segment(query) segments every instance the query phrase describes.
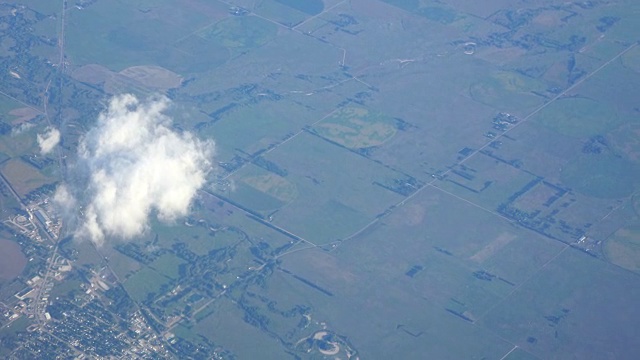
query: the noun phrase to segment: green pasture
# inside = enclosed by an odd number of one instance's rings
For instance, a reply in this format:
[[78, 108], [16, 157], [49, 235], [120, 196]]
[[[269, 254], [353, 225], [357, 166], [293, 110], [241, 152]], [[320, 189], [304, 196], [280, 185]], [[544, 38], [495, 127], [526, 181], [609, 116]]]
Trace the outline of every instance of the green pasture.
[[180, 40], [188, 38], [194, 31], [226, 15], [220, 11], [221, 3], [205, 6], [214, 14], [207, 16], [206, 11], [191, 11], [190, 5], [170, 0], [165, 0], [158, 4], [133, 3], [121, 1], [105, 3], [97, 2], [80, 10], [73, 8], [67, 13], [67, 19], [65, 48], [74, 64], [78, 65], [95, 63], [103, 65], [117, 72], [129, 66], [162, 63], [166, 64], [172, 60], [177, 62], [169, 68], [185, 68], [184, 64], [178, 63], [185, 59], [176, 54], [173, 46]]
[[606, 241], [604, 252], [609, 261], [622, 267], [636, 272], [640, 271], [640, 222], [637, 218], [633, 223], [619, 229], [610, 237]]
[[636, 319], [640, 315], [634, 301], [640, 294], [640, 289], [636, 285], [636, 275], [593, 258], [575, 249], [569, 248], [538, 272], [534, 277], [519, 288], [509, 297], [491, 310], [486, 317], [478, 322], [479, 327], [485, 327], [539, 358], [601, 358], [605, 357], [624, 358], [632, 358], [637, 353], [640, 345], [635, 342]]
[[608, 261], [635, 272], [640, 271], [640, 195], [634, 195], [630, 201], [632, 210], [635, 215], [631, 221], [626, 225], [620, 228], [605, 240], [604, 249], [604, 253]]
[[[287, 170], [286, 180], [296, 186], [298, 197], [273, 215], [273, 222], [314, 241], [329, 242], [358, 229], [390, 206], [401, 200], [403, 196], [374, 184], [375, 182], [383, 184], [390, 183], [395, 179], [405, 179], [403, 175], [383, 167], [347, 150], [327, 142], [315, 136], [305, 133], [291, 140], [266, 155], [265, 159], [276, 164], [281, 169]], [[241, 177], [235, 174], [232, 179], [238, 183]]]
[[150, 262], [149, 267], [166, 276], [174, 280], [180, 278], [179, 269], [180, 265], [185, 264], [185, 261], [178, 257], [172, 254], [164, 254], [157, 258], [151, 263]]
[[[413, 253], [424, 255], [422, 259], [431, 270], [424, 270], [412, 279], [403, 274], [409, 269], [401, 265], [402, 271], [394, 266], [405, 261], [398, 258], [399, 252], [387, 252], [373, 244], [350, 246], [348, 242], [329, 254], [317, 249], [297, 252], [283, 258], [283, 267], [297, 276], [330, 292], [332, 296], [327, 295], [296, 278], [284, 275], [270, 278], [264, 290], [270, 299], [277, 302], [286, 301], [277, 289], [287, 289], [287, 293], [295, 293], [311, 305], [310, 314], [312, 321], [321, 321], [327, 324], [327, 329], [346, 335], [362, 357], [405, 358], [420, 358], [426, 354], [438, 358], [469, 358], [476, 357], [499, 358], [511, 349], [508, 344], [494, 335], [447, 311], [451, 299], [459, 295], [452, 289], [470, 287], [465, 291], [468, 297], [459, 302], [483, 298], [487, 300], [486, 306], [497, 298], [485, 289], [476, 287], [473, 277], [464, 275], [464, 268], [452, 269], [446, 255], [434, 254], [433, 249], [413, 248]], [[358, 257], [364, 252], [378, 253], [378, 261], [374, 264]], [[394, 239], [386, 238], [379, 243], [392, 243]], [[452, 344], [464, 341], [465, 347], [457, 347]], [[365, 329], [358, 325], [364, 322], [370, 324]], [[401, 249], [402, 245], [395, 243], [394, 248]], [[381, 262], [388, 266], [375, 268]], [[445, 288], [438, 288], [436, 283], [444, 284]], [[432, 282], [424, 280], [431, 275]], [[426, 252], [431, 252], [433, 257], [428, 256]], [[454, 285], [446, 284], [449, 279]], [[446, 303], [438, 302], [442, 298]]]
[[302, 2], [294, 0], [275, 0], [273, 1], [287, 6], [291, 8], [304, 13], [311, 16], [320, 14], [324, 9], [324, 2], [321, 0], [310, 0]]
[[240, 151], [241, 153], [253, 154], [282, 142], [286, 137], [298, 132], [305, 124], [313, 122], [315, 114], [296, 104], [288, 102], [275, 104], [270, 102], [263, 102], [255, 105], [249, 105], [235, 108], [224, 114], [220, 120], [204, 128], [198, 132], [199, 136], [206, 138], [212, 137], [216, 142], [216, 147], [221, 160], [229, 160]]
[[475, 203], [490, 210], [494, 210], [500, 205], [508, 200], [510, 196], [535, 179], [535, 176], [513, 166], [492, 158], [485, 154], [477, 153], [466, 161], [463, 166], [456, 166], [443, 180], [439, 180], [435, 183], [438, 187]]
[[278, 340], [270, 336], [256, 327], [251, 325], [245, 321], [245, 315], [238, 305], [226, 298], [223, 298], [211, 304], [215, 309], [212, 314], [200, 321], [193, 327], [192, 331], [229, 350], [236, 356], [243, 359], [266, 358], [284, 358], [286, 353]]
[[430, 20], [444, 24], [449, 24], [457, 20], [460, 16], [454, 8], [439, 6], [423, 6], [424, 2], [417, 0], [382, 0], [389, 4], [414, 13]]
[[213, 250], [234, 246], [243, 240], [237, 233], [221, 230], [214, 232], [208, 229], [201, 227], [198, 232], [204, 235], [197, 238], [189, 239], [184, 241], [190, 250], [196, 254], [202, 256], [206, 255]]
[[583, 154], [571, 160], [562, 170], [562, 180], [565, 185], [579, 192], [589, 196], [600, 198], [621, 198], [629, 195], [636, 190], [640, 183], [637, 175], [640, 171], [639, 165], [618, 156], [611, 154]]
[[171, 281], [171, 279], [160, 273], [148, 267], [143, 267], [143, 268], [128, 278], [123, 284], [127, 292], [134, 301], [140, 302], [145, 300], [151, 294], [155, 294], [154, 298], [161, 295], [161, 289], [164, 285], [168, 285]]
[[613, 129], [620, 124], [622, 120], [617, 114], [615, 109], [608, 105], [592, 99], [579, 97], [568, 97], [559, 99], [549, 104], [534, 116], [532, 120], [557, 132], [562, 134], [579, 138], [584, 138], [605, 133]]
[[235, 55], [248, 50], [262, 46], [274, 38], [277, 34], [278, 29], [276, 25], [272, 23], [255, 16], [244, 16], [240, 17], [229, 17], [211, 26], [199, 31], [198, 35], [210, 40], [217, 42], [223, 46], [230, 49]]
[[[254, 11], [258, 14], [288, 27], [292, 27], [302, 22], [309, 15], [296, 8], [300, 6], [290, 6], [287, 2], [295, 4], [300, 3], [295, 1], [266, 0], [258, 4], [258, 5]], [[304, 9], [306, 2], [301, 3]]]
[[481, 80], [472, 84], [469, 88], [469, 94], [475, 100], [483, 104], [488, 105], [500, 110], [505, 110], [509, 111], [527, 109], [532, 109], [542, 104], [544, 99], [532, 92], [545, 92], [545, 85], [539, 81], [516, 72], [508, 71], [493, 72], [493, 73]]

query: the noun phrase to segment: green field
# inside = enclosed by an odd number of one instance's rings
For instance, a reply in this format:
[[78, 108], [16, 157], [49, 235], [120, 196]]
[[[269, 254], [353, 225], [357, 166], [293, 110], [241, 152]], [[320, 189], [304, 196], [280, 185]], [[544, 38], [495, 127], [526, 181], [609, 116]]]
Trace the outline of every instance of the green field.
[[225, 195], [237, 202], [249, 207], [249, 208], [265, 215], [280, 208], [296, 199], [298, 195], [298, 191], [295, 184], [285, 177], [273, 173], [252, 164], [243, 168], [234, 175], [235, 181], [232, 190]]
[[236, 307], [238, 306], [225, 299], [213, 304], [215, 308], [211, 315], [200, 321], [193, 329], [215, 343], [223, 346], [228, 349], [239, 358], [283, 358], [285, 356], [284, 350], [276, 340], [243, 320], [243, 312]]
[[455, 167], [453, 172], [448, 173], [444, 179], [436, 182], [437, 186], [462, 197], [491, 210], [495, 210], [498, 206], [508, 200], [510, 196], [530, 182], [534, 180], [535, 176], [504, 162], [498, 161], [484, 154], [476, 154], [469, 159], [462, 167]]
[[[592, 258], [579, 252], [568, 249], [552, 262], [543, 268], [535, 277], [489, 313], [486, 318], [479, 322], [480, 326], [488, 328], [538, 357], [560, 359], [569, 357], [590, 358], [600, 358], [610, 356], [617, 358], [633, 358], [639, 346], [634, 342], [636, 324], [634, 320], [638, 315], [633, 299], [639, 295], [635, 275]], [[625, 309], [624, 314], [620, 313], [618, 309]]]
[[559, 133], [570, 136], [581, 138], [597, 135], [604, 134], [613, 129], [622, 122], [615, 110], [608, 106], [588, 98], [574, 97], [576, 98], [564, 98], [553, 102], [540, 111], [534, 118], [535, 121]]
[[[68, 256], [72, 269], [62, 281], [54, 281], [47, 306], [58, 332], [52, 337], [45, 331], [23, 332], [32, 320], [26, 316], [8, 328], [0, 315], [0, 358], [40, 358], [45, 348], [51, 357], [65, 358], [83, 354], [88, 358], [163, 357], [131, 353], [155, 343], [172, 358], [305, 359], [634, 359], [640, 351], [639, 332], [640, 216], [638, 212], [640, 184], [640, 45], [640, 4], [635, 0], [602, 1], [336, 0], [112, 0], [63, 2], [27, 0], [0, 6], [0, 122], [0, 170], [21, 196], [45, 184], [65, 181], [77, 196], [78, 205], [63, 222], [60, 246], [26, 239], [7, 221], [20, 213], [20, 204], [6, 188], [0, 197], [0, 221], [6, 221], [2, 237], [17, 239], [28, 262], [21, 276], [0, 286], [2, 302], [12, 309], [25, 280], [46, 273], [51, 255]], [[101, 246], [79, 238], [75, 225], [93, 194], [82, 187], [86, 175], [82, 139], [91, 140], [94, 123], [112, 96], [127, 92], [142, 98], [156, 94], [169, 98], [170, 131], [216, 143], [206, 184], [196, 191], [186, 216], [164, 224], [153, 210], [140, 237], [105, 241]], [[60, 157], [41, 169], [37, 136], [47, 124], [61, 131]], [[88, 280], [99, 275], [112, 290], [84, 295]], [[117, 161], [128, 161], [145, 151], [118, 154]], [[89, 331], [72, 332], [97, 316]], [[164, 181], [180, 174], [158, 173]]]
[[128, 293], [134, 301], [141, 302], [150, 297], [154, 298], [161, 295], [161, 289], [165, 286], [169, 285], [171, 281], [168, 277], [148, 267], [144, 267], [126, 280], [123, 285]]
[[469, 89], [469, 94], [474, 100], [501, 110], [511, 111], [515, 110], [530, 109], [542, 104], [544, 99], [533, 92], [544, 92], [545, 88], [543, 83], [514, 72], [495, 72], [481, 81], [472, 84]]
[[268, 0], [262, 2], [257, 6], [255, 11], [260, 15], [270, 19], [288, 27], [292, 27], [304, 21], [308, 15], [303, 11], [306, 6], [306, 2], [300, 4], [303, 6], [295, 6], [299, 2], [292, 1]]
[[254, 16], [247, 16], [245, 17], [235, 17], [227, 18], [217, 23], [212, 26], [198, 32], [198, 36], [214, 41], [231, 50], [236, 55], [244, 51], [262, 46], [274, 38], [277, 33], [277, 28], [274, 24]]
[[277, 105], [267, 102], [254, 105], [240, 106], [222, 114], [220, 120], [204, 127], [198, 132], [201, 137], [210, 137], [215, 138], [220, 160], [228, 161], [236, 155], [245, 153], [252, 154], [265, 150], [283, 141], [288, 136], [299, 131], [305, 124], [313, 122], [315, 114], [294, 103], [286, 102]]
[[618, 229], [605, 240], [604, 249], [604, 253], [608, 261], [635, 272], [640, 271], [640, 217], [639, 213], [640, 209], [640, 196], [634, 195], [630, 200], [630, 207], [634, 217], [624, 226]]
[[621, 198], [629, 195], [637, 189], [640, 180], [636, 175], [640, 170], [639, 165], [620, 157], [607, 154], [588, 154], [577, 157], [567, 164], [562, 173], [563, 183], [579, 192], [589, 196], [600, 198]]
[[633, 223], [618, 230], [610, 237], [606, 241], [605, 253], [609, 261], [622, 267], [636, 272], [640, 271], [640, 224], [637, 220]]
[[[384, 168], [344, 149], [335, 146], [313, 135], [303, 134], [288, 142], [268, 154], [265, 158], [287, 172], [285, 179], [297, 189], [297, 197], [273, 215], [273, 221], [276, 225], [287, 227], [297, 234], [312, 241], [329, 242], [346, 235], [364, 225], [387, 208], [400, 200], [404, 196], [374, 184], [386, 184], [406, 177], [401, 174]], [[236, 174], [233, 178], [237, 183], [241, 182], [241, 174]], [[247, 199], [253, 201], [245, 204], [250, 207], [254, 200]]]
[[185, 261], [173, 255], [169, 254], [166, 254], [159, 257], [149, 264], [149, 267], [166, 276], [170, 278], [175, 280], [180, 278], [180, 274], [179, 269], [181, 265], [185, 264]]
[[[185, 50], [180, 46], [190, 46], [175, 42], [186, 39], [195, 31], [221, 17], [224, 7], [213, 3], [195, 12], [192, 6], [171, 0], [166, 0], [158, 4], [131, 3], [118, 1], [109, 3], [97, 2], [81, 10], [71, 9], [68, 14], [66, 49], [75, 64], [86, 64], [99, 63], [115, 71], [119, 71], [129, 66], [151, 64], [159, 62], [170, 69], [183, 70], [188, 66], [181, 61], [192, 60], [197, 63], [202, 60], [177, 53]], [[200, 51], [206, 54], [207, 48], [203, 47]]]
[[309, 15], [317, 15], [322, 12], [324, 8], [324, 4], [322, 0], [311, 0], [303, 2], [299, 2], [294, 0], [274, 0], [274, 1], [290, 7], [297, 10], [305, 13]]

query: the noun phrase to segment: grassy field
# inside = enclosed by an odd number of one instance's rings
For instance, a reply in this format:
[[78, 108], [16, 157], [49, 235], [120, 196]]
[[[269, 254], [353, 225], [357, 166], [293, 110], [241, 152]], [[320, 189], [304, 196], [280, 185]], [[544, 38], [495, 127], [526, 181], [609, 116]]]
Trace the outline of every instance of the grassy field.
[[245, 153], [252, 154], [262, 150], [266, 150], [270, 147], [282, 142], [287, 136], [297, 132], [306, 124], [315, 121], [315, 114], [297, 104], [288, 101], [278, 103], [264, 102], [253, 105], [241, 106], [221, 115], [221, 119], [199, 131], [200, 137], [215, 138], [220, 161], [228, 161], [237, 154], [243, 154], [239, 150]]
[[462, 167], [457, 167], [442, 180], [436, 182], [437, 186], [471, 201], [490, 210], [494, 210], [516, 192], [535, 179], [535, 176], [504, 162], [499, 161], [484, 154], [476, 154], [466, 161]]
[[166, 276], [174, 280], [180, 278], [179, 269], [180, 265], [185, 264], [185, 261], [171, 254], [166, 254], [159, 257], [149, 264], [149, 267]]
[[496, 108], [502, 111], [521, 111], [524, 109], [531, 109], [543, 103], [543, 99], [532, 92], [544, 92], [545, 88], [544, 84], [538, 81], [517, 73], [504, 71], [494, 73], [482, 80], [471, 85], [469, 89], [469, 93], [472, 98], [479, 102]]
[[228, 196], [232, 199], [260, 213], [267, 214], [278, 209], [296, 199], [298, 195], [298, 191], [294, 183], [282, 176], [273, 173], [254, 165], [249, 165], [240, 170], [235, 176], [236, 180], [234, 184], [234, 189], [227, 194], [222, 194]]
[[570, 136], [582, 138], [603, 134], [614, 129], [622, 122], [615, 110], [608, 106], [592, 99], [576, 97], [574, 98], [566, 98], [555, 101], [535, 115], [534, 120], [556, 132]]
[[230, 17], [222, 20], [212, 26], [198, 32], [199, 36], [216, 42], [229, 49], [235, 56], [245, 51], [262, 46], [274, 38], [277, 33], [277, 26], [263, 19], [253, 16], [246, 16], [244, 17]]
[[[552, 262], [543, 268], [535, 277], [489, 313], [478, 323], [483, 327], [489, 328], [513, 343], [541, 358], [558, 359], [574, 356], [600, 358], [610, 356], [617, 358], [631, 358], [638, 350], [638, 344], [632, 340], [635, 336], [637, 310], [632, 299], [639, 296], [635, 275], [592, 258], [577, 251], [568, 249]], [[624, 313], [619, 312], [620, 308], [625, 309]]]
[[636, 175], [640, 170], [640, 166], [620, 157], [606, 154], [598, 155], [587, 154], [576, 158], [567, 164], [562, 173], [563, 183], [579, 192], [589, 196], [600, 198], [621, 198], [629, 195], [637, 189], [640, 183]]
[[[312, 135], [304, 134], [288, 142], [269, 154], [265, 158], [287, 172], [285, 178], [289, 183], [294, 184], [298, 194], [297, 198], [272, 216], [274, 223], [289, 228], [303, 237], [322, 242], [329, 242], [356, 230], [402, 198], [403, 196], [375, 184], [382, 184], [405, 178], [402, 174], [392, 171]], [[241, 181], [239, 176], [234, 176], [234, 180]]]
[[[99, 109], [107, 94], [165, 92], [176, 104], [169, 110], [178, 131], [185, 130], [217, 143], [213, 163], [222, 166], [193, 202], [189, 217], [168, 225], [151, 219], [147, 233], [116, 251], [107, 244], [99, 257], [89, 243], [64, 245], [81, 250], [76, 265], [102, 267], [106, 260], [137, 303], [155, 298], [152, 308], [172, 314], [204, 309], [171, 330], [200, 349], [213, 344], [220, 356], [226, 350], [239, 358], [284, 358], [293, 354], [302, 358], [321, 358], [294, 345], [322, 329], [344, 339], [360, 358], [498, 359], [631, 358], [639, 351], [636, 328], [640, 313], [634, 303], [640, 294], [635, 274], [640, 270], [640, 226], [628, 208], [630, 196], [640, 189], [640, 128], [637, 93], [640, 86], [639, 47], [615, 57], [638, 40], [637, 5], [631, 0], [580, 3], [491, 1], [359, 0], [241, 0], [232, 2], [197, 0], [114, 0], [69, 5], [65, 17], [65, 69], [44, 65], [42, 78], [61, 89], [50, 88], [50, 121], [71, 123], [81, 118], [83, 126], [61, 128], [70, 165], [75, 151], [70, 136], [81, 135], [93, 122], [83, 112]], [[18, 157], [39, 152], [34, 136], [43, 129], [35, 127], [21, 135], [0, 137], [2, 171], [21, 194], [55, 178], [54, 166], [39, 172]], [[46, 15], [30, 26], [33, 58], [15, 56], [9, 37], [2, 44], [13, 68], [31, 82], [23, 60], [57, 62], [61, 3], [25, 2]], [[27, 121], [28, 112], [8, 114], [23, 105], [0, 97], [2, 122]], [[192, 258], [192, 279], [179, 279], [183, 258]], [[5, 74], [11, 83], [1, 91], [21, 95], [16, 75]], [[519, 123], [495, 124], [502, 111], [516, 116]], [[574, 248], [587, 235], [593, 257]], [[165, 291], [180, 284], [186, 292], [180, 300]], [[35, 13], [20, 10], [14, 20], [35, 19]], [[42, 102], [44, 85], [28, 101]], [[3, 211], [18, 205], [5, 196]]]
[[616, 231], [612, 236], [607, 239], [605, 250], [605, 255], [609, 261], [622, 267], [636, 272], [640, 271], [640, 221], [636, 220], [633, 224], [630, 224]]
[[16, 133], [12, 137], [11, 133], [0, 136], [0, 152], [12, 157], [17, 157], [24, 154], [35, 154], [39, 153], [39, 147], [37, 143], [37, 132], [43, 128], [38, 127], [26, 127], [24, 131]]
[[68, 23], [66, 33], [68, 38], [66, 49], [76, 65], [99, 63], [116, 72], [130, 66], [160, 63], [172, 69], [183, 69], [187, 66], [178, 62], [189, 58], [187, 54], [186, 58], [177, 54], [176, 42], [187, 37], [196, 30], [221, 18], [225, 12], [223, 4], [213, 3], [206, 5], [197, 3], [185, 4], [170, 0], [152, 4], [120, 2], [105, 3], [97, 2], [81, 10], [73, 8], [68, 13]]
[[211, 305], [216, 308], [211, 315], [199, 322], [193, 329], [199, 333], [214, 342], [223, 346], [228, 349], [239, 358], [283, 358], [286, 356], [284, 350], [276, 340], [243, 320], [244, 313], [237, 306], [228, 299], [222, 299]]
[[630, 200], [629, 208], [633, 215], [630, 221], [626, 224], [618, 229], [605, 240], [604, 247], [604, 254], [607, 260], [622, 267], [636, 272], [640, 271], [640, 197], [636, 194]]
[[127, 279], [124, 283], [125, 288], [133, 300], [140, 302], [151, 296], [155, 298], [161, 294], [161, 289], [164, 285], [168, 285], [170, 283], [171, 279], [148, 267], [144, 267]]
[[[435, 331], [465, 333], [473, 327], [468, 322], [479, 319], [498, 302], [505, 298], [519, 285], [525, 282], [562, 249], [560, 244], [518, 228], [462, 201], [451, 198], [435, 189], [426, 190], [372, 229], [340, 245], [330, 253], [315, 250], [301, 251], [284, 258], [282, 266], [302, 278], [333, 295], [328, 297], [310, 287], [308, 293], [326, 300], [313, 301], [316, 316], [325, 317], [343, 328], [349, 321], [358, 323], [356, 316], [370, 316], [369, 321], [377, 325], [359, 334], [364, 338], [375, 338], [375, 333], [396, 331], [398, 325], [407, 325], [413, 333], [425, 333], [418, 338], [398, 336], [397, 343], [391, 347], [396, 351], [410, 351], [423, 348], [415, 342], [439, 339]], [[353, 298], [353, 304], [338, 306], [322, 306], [318, 304], [346, 301]], [[367, 349], [385, 352], [390, 350], [375, 344], [367, 343]], [[416, 306], [421, 309], [420, 315], [409, 315], [406, 310]], [[434, 354], [446, 350], [432, 343]], [[354, 315], [354, 305], [363, 310], [360, 315]], [[476, 334], [478, 340], [484, 336], [481, 332]], [[485, 338], [486, 344], [492, 341]]]
[[[292, 27], [304, 21], [309, 16], [303, 10], [309, 5], [305, 4], [301, 6], [295, 6], [299, 2], [291, 1], [268, 0], [262, 2], [257, 5], [254, 11], [258, 14], [288, 27]], [[313, 10], [313, 4], [310, 4], [310, 10]], [[309, 3], [318, 2], [320, 1], [312, 1]], [[319, 4], [322, 8], [322, 3]]]

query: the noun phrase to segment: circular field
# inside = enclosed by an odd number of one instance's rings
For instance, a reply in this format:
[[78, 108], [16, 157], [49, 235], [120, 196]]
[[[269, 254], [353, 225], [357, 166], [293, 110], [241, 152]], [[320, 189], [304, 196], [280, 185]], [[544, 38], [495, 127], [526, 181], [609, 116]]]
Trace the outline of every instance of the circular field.
[[378, 146], [384, 143], [393, 137], [397, 131], [392, 119], [380, 113], [370, 111], [364, 108], [354, 107], [346, 107], [339, 110], [315, 126], [317, 133], [322, 136], [341, 145], [351, 149], [357, 149]]

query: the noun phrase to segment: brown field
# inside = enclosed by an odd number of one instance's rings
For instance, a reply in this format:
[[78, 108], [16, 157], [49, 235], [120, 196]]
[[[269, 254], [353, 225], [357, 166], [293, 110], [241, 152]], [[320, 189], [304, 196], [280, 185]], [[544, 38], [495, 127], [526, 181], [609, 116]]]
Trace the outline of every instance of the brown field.
[[507, 232], [503, 232], [497, 237], [483, 248], [479, 251], [470, 257], [470, 259], [479, 263], [483, 262], [489, 258], [499, 250], [506, 246], [510, 242], [516, 238], [516, 236], [512, 234]]
[[122, 75], [137, 81], [146, 87], [156, 90], [166, 90], [180, 86], [183, 78], [179, 75], [169, 70], [159, 66], [150, 66], [135, 66], [124, 69], [119, 73]]
[[112, 76], [113, 72], [107, 68], [103, 66], [96, 64], [90, 64], [81, 67], [75, 70], [71, 75], [73, 79], [83, 82], [93, 84], [100, 84], [102, 83]]
[[175, 73], [162, 67], [156, 66], [133, 66], [125, 69], [118, 73], [114, 72], [103, 66], [95, 64], [89, 64], [76, 69], [72, 74], [73, 78], [79, 81], [96, 85], [102, 85], [107, 93], [113, 94], [125, 91], [134, 91], [142, 93], [146, 93], [150, 91], [163, 91], [180, 86], [182, 81], [182, 77]]
[[16, 117], [18, 117], [10, 122], [14, 125], [17, 125], [34, 119], [37, 115], [41, 114], [39, 111], [29, 107], [24, 107], [22, 108], [18, 108], [10, 111], [9, 114]]
[[18, 159], [11, 159], [2, 165], [2, 172], [16, 192], [22, 197], [41, 186], [53, 182], [52, 180], [46, 177], [35, 168]]
[[18, 244], [12, 241], [4, 239], [0, 239], [0, 281], [7, 280], [11, 280], [21, 274], [27, 262], [27, 261]]

